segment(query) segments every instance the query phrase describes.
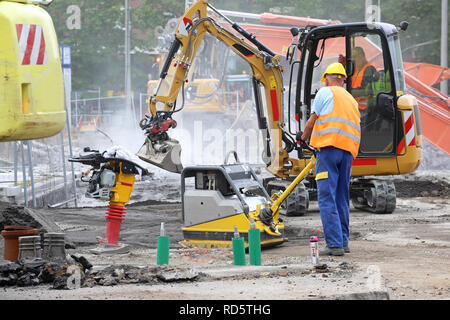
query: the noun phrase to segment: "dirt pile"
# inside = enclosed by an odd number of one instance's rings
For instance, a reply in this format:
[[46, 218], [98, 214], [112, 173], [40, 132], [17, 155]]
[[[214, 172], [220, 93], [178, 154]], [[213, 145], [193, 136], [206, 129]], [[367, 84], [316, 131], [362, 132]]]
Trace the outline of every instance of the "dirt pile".
[[35, 220], [32, 216], [25, 212], [24, 207], [16, 206], [7, 206], [0, 209], [0, 230], [3, 230], [5, 226], [12, 225], [30, 226], [38, 230], [39, 234], [44, 233], [49, 231], [44, 229], [42, 224]]
[[[59, 226], [55, 224], [53, 220], [46, 217], [37, 211], [32, 209], [21, 206], [2, 204], [0, 202], [0, 231], [2, 230], [7, 226], [17, 225], [22, 226], [28, 226], [34, 228], [38, 230], [38, 235], [41, 236], [41, 241], [44, 241], [44, 234], [49, 232], [60, 233], [64, 233]], [[74, 243], [66, 238], [65, 241], [65, 249], [72, 249], [76, 247]]]
[[397, 193], [397, 197], [407, 198], [416, 197], [435, 197], [450, 198], [450, 184], [444, 181], [432, 182], [434, 181], [401, 181], [397, 180], [399, 181], [394, 181]]
[[424, 197], [431, 197], [450, 198], [450, 184], [443, 179], [432, 177], [426, 177], [411, 175], [405, 179], [395, 179], [394, 182], [396, 190], [397, 197], [403, 198]]

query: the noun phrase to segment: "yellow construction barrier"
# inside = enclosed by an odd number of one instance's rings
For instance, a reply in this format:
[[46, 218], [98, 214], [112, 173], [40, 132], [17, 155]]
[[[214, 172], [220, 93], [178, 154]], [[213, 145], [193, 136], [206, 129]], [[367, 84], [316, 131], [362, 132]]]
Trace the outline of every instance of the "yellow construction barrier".
[[38, 139], [52, 136], [60, 132], [64, 127], [66, 120], [64, 104], [64, 89], [59, 48], [57, 38], [51, 17], [44, 9], [25, 0], [7, 1], [0, 0], [0, 136], [0, 142], [8, 141]]

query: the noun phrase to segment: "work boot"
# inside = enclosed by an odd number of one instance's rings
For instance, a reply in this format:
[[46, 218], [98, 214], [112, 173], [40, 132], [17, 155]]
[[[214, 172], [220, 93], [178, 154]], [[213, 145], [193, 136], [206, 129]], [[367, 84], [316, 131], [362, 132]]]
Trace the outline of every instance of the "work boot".
[[343, 248], [345, 253], [350, 253], [350, 250], [348, 246], [344, 246]]
[[319, 256], [324, 256], [329, 255], [336, 256], [340, 256], [344, 255], [344, 248], [342, 247], [327, 247], [323, 249], [319, 249]]

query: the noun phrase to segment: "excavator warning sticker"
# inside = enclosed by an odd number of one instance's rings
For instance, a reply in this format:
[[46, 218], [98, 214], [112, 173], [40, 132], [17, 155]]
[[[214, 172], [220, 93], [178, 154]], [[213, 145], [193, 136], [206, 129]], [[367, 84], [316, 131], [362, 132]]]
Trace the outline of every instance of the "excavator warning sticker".
[[406, 146], [414, 146], [415, 144], [415, 130], [413, 112], [411, 111], [404, 111], [403, 114], [404, 123], [405, 135], [401, 140], [397, 148], [397, 154], [401, 154]]
[[276, 82], [275, 77], [271, 76], [270, 78], [269, 76], [270, 89], [270, 93], [272, 108], [273, 121], [279, 121], [279, 110], [277, 93], [276, 88], [277, 90], [277, 86]]
[[407, 111], [409, 112], [404, 112], [404, 118], [405, 128], [406, 136], [405, 134], [406, 141], [406, 145], [409, 146], [415, 145], [415, 132], [414, 123], [413, 112]]
[[16, 28], [20, 55], [21, 65], [48, 65], [45, 41], [42, 26], [38, 25], [30, 24], [16, 24]]
[[185, 17], [183, 17], [179, 25], [178, 32], [179, 33], [187, 37], [190, 30], [191, 29], [193, 24], [191, 20]]
[[279, 112], [278, 101], [277, 92], [275, 89], [271, 89], [273, 90], [270, 90], [270, 95], [272, 107], [272, 111], [273, 121], [279, 121]]
[[276, 89], [277, 87], [276, 81], [274, 76], [270, 76], [269, 78], [270, 86], [271, 89]]

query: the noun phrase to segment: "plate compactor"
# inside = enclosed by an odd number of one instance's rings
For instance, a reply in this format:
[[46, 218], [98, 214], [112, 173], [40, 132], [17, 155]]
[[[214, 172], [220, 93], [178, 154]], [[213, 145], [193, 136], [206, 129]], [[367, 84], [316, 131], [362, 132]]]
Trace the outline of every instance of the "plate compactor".
[[[251, 218], [255, 220], [255, 227], [261, 231], [261, 246], [266, 247], [278, 245], [288, 240], [284, 236], [284, 225], [279, 216], [279, 208], [281, 204], [296, 186], [308, 173], [315, 166], [315, 161], [311, 161], [309, 165], [300, 173], [287, 189], [280, 194], [276, 193], [270, 197], [250, 165], [239, 163], [235, 153], [236, 163], [219, 165], [193, 166], [184, 168], [181, 174], [181, 189], [183, 232], [184, 239], [180, 244], [186, 247], [205, 248], [215, 248], [232, 247], [232, 240], [236, 226], [240, 235], [244, 237], [246, 247], [248, 247], [248, 234]], [[189, 178], [194, 179], [194, 183], [189, 183]]]

